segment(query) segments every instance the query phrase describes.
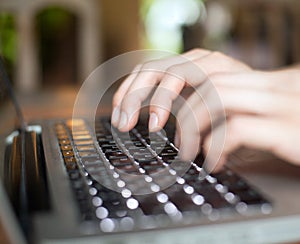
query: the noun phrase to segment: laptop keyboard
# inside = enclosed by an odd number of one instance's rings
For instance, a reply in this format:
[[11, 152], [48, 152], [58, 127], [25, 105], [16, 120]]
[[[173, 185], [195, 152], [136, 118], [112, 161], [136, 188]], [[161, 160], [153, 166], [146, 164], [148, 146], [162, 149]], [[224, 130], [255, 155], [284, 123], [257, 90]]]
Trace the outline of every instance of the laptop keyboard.
[[270, 214], [272, 205], [255, 189], [239, 176], [228, 168], [217, 174], [206, 175], [201, 167], [204, 159], [199, 155], [194, 162], [181, 162], [177, 155], [178, 151], [173, 144], [174, 134], [174, 126], [170, 122], [162, 131], [155, 133], [149, 133], [145, 122], [141, 121], [128, 133], [121, 133], [116, 129], [112, 127], [108, 118], [104, 118], [95, 122], [95, 131], [83, 120], [66, 120], [55, 124], [55, 129], [64, 162], [80, 211], [81, 221], [85, 223], [95, 223], [102, 232], [119, 232], [143, 229], [148, 229], [195, 224], [204, 221], [214, 221], [232, 216], [232, 213], [245, 215], [252, 214]]

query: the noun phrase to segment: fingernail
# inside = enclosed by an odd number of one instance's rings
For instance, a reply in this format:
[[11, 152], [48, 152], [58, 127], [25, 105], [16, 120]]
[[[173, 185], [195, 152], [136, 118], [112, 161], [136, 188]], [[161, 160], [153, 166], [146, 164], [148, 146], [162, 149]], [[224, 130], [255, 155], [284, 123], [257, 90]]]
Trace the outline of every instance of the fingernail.
[[156, 113], [152, 112], [150, 115], [149, 121], [149, 125], [148, 128], [149, 126], [149, 131], [151, 132], [157, 129], [158, 129], [158, 115], [157, 117]]
[[114, 108], [112, 114], [111, 119], [111, 123], [116, 126], [117, 126], [117, 125], [119, 121], [120, 114], [120, 110], [118, 106]]
[[126, 112], [121, 112], [121, 115], [119, 124], [118, 128], [121, 129], [127, 125], [127, 121], [128, 121]]

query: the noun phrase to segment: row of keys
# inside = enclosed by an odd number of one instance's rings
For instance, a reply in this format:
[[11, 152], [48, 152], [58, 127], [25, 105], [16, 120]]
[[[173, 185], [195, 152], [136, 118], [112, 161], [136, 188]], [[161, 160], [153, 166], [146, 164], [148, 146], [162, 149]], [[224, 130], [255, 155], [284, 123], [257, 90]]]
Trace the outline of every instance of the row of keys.
[[63, 159], [73, 190], [76, 199], [81, 213], [81, 217], [82, 221], [90, 220], [94, 218], [94, 213], [92, 204], [90, 202], [90, 197], [86, 189], [84, 179], [81, 174], [79, 169], [73, 148], [72, 139], [66, 126], [64, 123], [58, 123], [55, 125], [55, 129]]

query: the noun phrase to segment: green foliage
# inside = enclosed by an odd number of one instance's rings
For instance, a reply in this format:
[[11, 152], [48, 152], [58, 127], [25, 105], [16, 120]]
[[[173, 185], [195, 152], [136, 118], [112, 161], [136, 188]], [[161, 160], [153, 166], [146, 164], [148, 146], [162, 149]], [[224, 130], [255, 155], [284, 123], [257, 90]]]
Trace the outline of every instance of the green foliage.
[[46, 32], [52, 33], [57, 31], [64, 30], [66, 26], [68, 26], [72, 20], [70, 16], [66, 11], [61, 8], [57, 7], [51, 7], [42, 11], [37, 17], [38, 25], [47, 28], [43, 28], [43, 31]]
[[10, 65], [14, 64], [16, 60], [17, 44], [17, 35], [15, 25], [15, 21], [14, 17], [10, 14], [4, 13], [0, 13], [0, 52], [6, 61], [10, 63]]

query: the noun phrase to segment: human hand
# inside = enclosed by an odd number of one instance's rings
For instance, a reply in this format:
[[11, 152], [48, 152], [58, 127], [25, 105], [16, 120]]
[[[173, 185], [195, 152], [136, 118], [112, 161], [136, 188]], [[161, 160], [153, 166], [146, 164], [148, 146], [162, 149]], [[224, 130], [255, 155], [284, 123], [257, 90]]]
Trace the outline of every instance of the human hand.
[[[177, 97], [183, 88], [188, 85], [196, 87], [194, 94], [189, 98], [179, 112], [177, 118], [178, 123], [176, 140], [180, 151], [180, 155], [183, 160], [193, 160], [199, 151], [199, 146], [202, 145], [207, 154], [209, 172], [217, 166], [212, 162], [218, 162], [217, 168], [221, 168], [230, 152], [242, 145], [271, 151], [281, 157], [297, 163], [296, 150], [292, 152], [291, 143], [287, 143], [296, 129], [292, 121], [297, 121], [300, 112], [291, 115], [287, 112], [291, 106], [295, 110], [297, 110], [294, 105], [296, 97], [290, 95], [295, 93], [295, 88], [288, 89], [284, 80], [290, 79], [290, 75], [296, 77], [295, 72], [274, 72], [266, 73], [253, 71], [246, 65], [222, 54], [199, 49], [183, 54], [185, 62], [180, 59], [172, 58], [155, 61], [138, 66], [136, 71], [126, 79], [115, 95], [113, 101], [114, 111], [112, 117], [112, 123], [122, 131], [127, 131], [134, 127], [137, 121], [142, 101], [146, 99], [154, 87], [159, 84], [150, 102], [150, 115], [149, 128], [151, 132], [163, 127], [169, 115], [173, 100]], [[213, 134], [221, 134], [227, 126], [227, 134], [223, 141], [213, 141]], [[210, 125], [225, 115], [225, 120], [219, 125], [212, 128]], [[221, 102], [216, 104], [216, 92]], [[221, 145], [222, 153], [215, 152]], [[195, 71], [195, 65], [200, 68]], [[285, 145], [281, 147], [284, 138]], [[205, 84], [213, 84], [206, 87]]]
[[202, 49], [194, 49], [179, 56], [153, 61], [138, 65], [136, 68], [121, 85], [113, 97], [113, 103], [112, 124], [117, 127], [122, 131], [127, 131], [133, 128], [137, 122], [142, 103], [148, 96], [156, 85], [158, 85], [150, 103], [150, 112], [149, 131], [155, 131], [163, 127], [167, 120], [171, 109], [172, 103], [177, 97], [185, 86], [191, 86], [195, 87], [201, 84], [211, 76], [218, 73], [225, 72], [235, 72], [249, 70], [248, 66], [223, 54]]

